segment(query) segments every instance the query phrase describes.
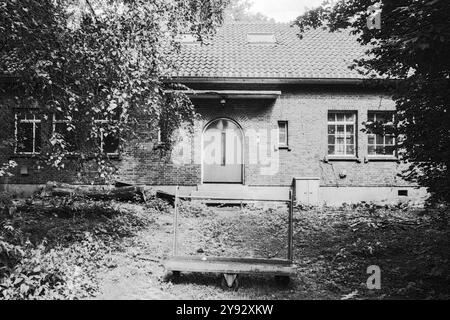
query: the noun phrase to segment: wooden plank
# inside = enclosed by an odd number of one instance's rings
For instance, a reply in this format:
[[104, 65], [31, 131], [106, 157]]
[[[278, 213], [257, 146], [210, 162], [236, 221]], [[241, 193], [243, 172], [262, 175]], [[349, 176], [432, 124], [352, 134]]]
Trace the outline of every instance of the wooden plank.
[[227, 261], [214, 260], [207, 258], [207, 260], [196, 260], [188, 259], [184, 260], [177, 258], [179, 259], [170, 259], [166, 261], [165, 266], [166, 270], [170, 271], [193, 272], [215, 273], [248, 274], [273, 275], [278, 275], [291, 276], [295, 274], [296, 269], [294, 265], [290, 264], [285, 264], [265, 263], [261, 262], [257, 263], [240, 262], [236, 261], [235, 262]]
[[166, 270], [170, 271], [193, 272], [216, 273], [241, 274], [277, 275], [292, 276], [295, 274], [296, 269], [294, 265], [278, 264], [237, 262], [214, 260], [182, 260], [178, 259], [174, 260], [170, 259], [166, 261], [165, 266]]
[[225, 201], [229, 200], [234, 201], [238, 201], [237, 203], [239, 203], [239, 201], [261, 202], [280, 202], [287, 203], [291, 201], [289, 200], [281, 199], [253, 198], [241, 198], [223, 197], [203, 196], [179, 196], [179, 198], [183, 199], [204, 200], [208, 200], [219, 201], [223, 200]]
[[184, 262], [185, 261], [194, 261], [213, 262], [217, 261], [224, 262], [235, 262], [252, 263], [275, 264], [286, 265], [290, 265], [293, 263], [290, 261], [285, 259], [273, 258], [275, 259], [257, 258], [252, 258], [230, 257], [206, 256], [174, 256], [167, 259], [167, 260]]
[[[239, 198], [225, 197], [203, 196], [196, 196], [182, 195], [178, 195], [178, 199], [204, 200], [212, 200], [210, 201], [205, 201], [208, 203], [232, 203], [235, 201], [234, 203], [248, 202], [278, 202], [287, 203], [291, 200], [285, 199], [281, 199], [259, 198]], [[155, 195], [159, 198], [167, 200], [172, 206], [174, 203], [174, 198], [175, 198], [174, 194], [169, 193], [164, 191], [158, 190]]]
[[276, 200], [269, 201], [271, 200], [260, 200], [262, 201], [256, 200], [231, 200], [226, 199], [222, 200], [205, 200], [201, 201], [205, 204], [210, 205], [237, 205], [252, 204], [256, 204], [262, 202], [281, 202]]

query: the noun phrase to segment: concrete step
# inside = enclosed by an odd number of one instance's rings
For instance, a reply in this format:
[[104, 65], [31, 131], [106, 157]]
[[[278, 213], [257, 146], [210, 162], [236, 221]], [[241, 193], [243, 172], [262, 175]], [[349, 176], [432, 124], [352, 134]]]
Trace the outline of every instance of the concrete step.
[[227, 203], [245, 203], [257, 201], [284, 200], [289, 200], [289, 188], [281, 187], [257, 187], [238, 185], [222, 184], [224, 185], [208, 184], [199, 185], [197, 191], [193, 191], [190, 195], [194, 197], [209, 198], [207, 202], [210, 203], [220, 203], [221, 201], [228, 200]]
[[214, 191], [224, 192], [231, 191], [238, 191], [240, 192], [248, 190], [249, 187], [245, 185], [239, 184], [213, 184], [208, 183], [206, 184], [202, 184], [197, 186], [197, 191], [207, 191], [205, 192]]

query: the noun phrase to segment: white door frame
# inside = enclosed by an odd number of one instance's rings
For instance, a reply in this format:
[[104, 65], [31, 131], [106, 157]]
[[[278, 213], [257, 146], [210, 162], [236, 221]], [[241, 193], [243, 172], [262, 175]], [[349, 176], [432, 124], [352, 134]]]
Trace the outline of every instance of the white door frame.
[[203, 168], [204, 164], [203, 160], [204, 148], [204, 134], [209, 125], [214, 122], [218, 120], [224, 120], [229, 121], [235, 124], [239, 129], [241, 133], [242, 140], [241, 147], [241, 158], [242, 164], [241, 175], [242, 185], [245, 185], [245, 138], [243, 129], [239, 123], [233, 119], [232, 118], [224, 117], [217, 117], [207, 122], [203, 127], [201, 135], [201, 141], [200, 145], [201, 151], [201, 184], [203, 184], [204, 180], [204, 170]]

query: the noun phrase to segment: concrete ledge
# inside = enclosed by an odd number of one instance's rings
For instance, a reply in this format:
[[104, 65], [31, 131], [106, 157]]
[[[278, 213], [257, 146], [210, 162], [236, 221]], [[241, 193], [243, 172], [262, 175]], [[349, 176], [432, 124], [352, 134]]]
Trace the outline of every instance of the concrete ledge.
[[[324, 186], [319, 187], [319, 203], [322, 205], [332, 205], [330, 206], [340, 205], [344, 203], [358, 203], [363, 201], [368, 202], [372, 202], [380, 204], [395, 204], [409, 201], [419, 205], [423, 204], [428, 196], [425, 188], [417, 188], [409, 186], [400, 186], [390, 187], [376, 186], [372, 187], [368, 186], [358, 187], [346, 187]], [[406, 190], [408, 194], [407, 196], [398, 196], [398, 190]]]
[[[402, 202], [410, 202], [421, 206], [428, 196], [425, 188], [418, 188], [410, 186], [396, 186], [392, 187], [380, 186], [349, 186], [345, 187], [327, 186], [320, 186], [318, 189], [318, 204], [323, 205], [338, 206], [344, 203], [374, 202], [380, 204], [394, 204]], [[192, 195], [206, 193], [210, 196], [222, 196], [226, 195], [232, 197], [249, 197], [263, 199], [288, 199], [290, 187], [270, 186], [242, 186], [236, 190], [232, 190], [235, 186], [228, 186], [212, 188], [206, 184], [202, 186], [179, 186], [179, 195]], [[0, 184], [0, 191], [7, 191], [15, 194], [19, 197], [29, 197], [34, 193], [46, 186], [43, 184]], [[174, 194], [176, 186], [172, 185], [158, 186], [149, 185], [145, 188], [156, 190], [160, 190]], [[95, 187], [102, 188], [109, 187], [104, 185], [80, 185], [80, 187], [85, 187], [90, 188]], [[407, 191], [408, 196], [399, 195], [399, 190]]]

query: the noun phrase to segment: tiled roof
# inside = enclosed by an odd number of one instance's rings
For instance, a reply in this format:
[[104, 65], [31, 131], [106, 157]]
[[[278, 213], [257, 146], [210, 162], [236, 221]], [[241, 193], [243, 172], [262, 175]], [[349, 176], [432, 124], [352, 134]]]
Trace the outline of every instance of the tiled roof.
[[[335, 78], [346, 79], [363, 78], [356, 72], [348, 68], [353, 60], [362, 56], [365, 49], [356, 42], [356, 37], [346, 32], [337, 32], [331, 33], [326, 30], [319, 29], [306, 31], [302, 40], [298, 36], [299, 29], [288, 24], [268, 24], [264, 23], [252, 24], [237, 23], [222, 26], [208, 45], [192, 44], [182, 44], [181, 53], [176, 56], [177, 70], [174, 76], [183, 77], [258, 78]], [[276, 43], [270, 43], [256, 44], [247, 42], [247, 33], [275, 33]]]

